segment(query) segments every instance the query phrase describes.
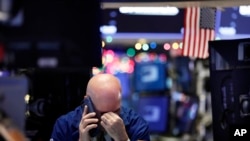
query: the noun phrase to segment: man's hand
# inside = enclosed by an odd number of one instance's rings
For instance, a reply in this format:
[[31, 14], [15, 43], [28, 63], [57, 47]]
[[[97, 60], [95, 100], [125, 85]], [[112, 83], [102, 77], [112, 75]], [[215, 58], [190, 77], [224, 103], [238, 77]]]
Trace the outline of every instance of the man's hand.
[[96, 118], [94, 118], [96, 114], [97, 113], [88, 113], [87, 115], [87, 108], [89, 107], [85, 106], [84, 109], [81, 120], [79, 126], [79, 141], [90, 141], [89, 130], [90, 130], [97, 127], [98, 121], [98, 119]]
[[116, 141], [126, 141], [128, 140], [128, 136], [126, 132], [125, 126], [122, 119], [116, 114], [112, 112], [110, 112], [103, 114], [101, 117], [101, 124], [108, 134]]

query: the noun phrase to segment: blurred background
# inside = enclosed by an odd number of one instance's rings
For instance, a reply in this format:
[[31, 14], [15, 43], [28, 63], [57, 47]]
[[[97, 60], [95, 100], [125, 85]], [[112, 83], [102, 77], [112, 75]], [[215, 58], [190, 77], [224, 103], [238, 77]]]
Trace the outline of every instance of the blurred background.
[[[115, 75], [120, 79], [122, 86], [122, 104], [136, 110], [149, 124], [152, 141], [210, 141], [224, 139], [229, 139], [229, 131], [225, 128], [214, 126], [213, 123], [220, 124], [220, 117], [224, 115], [224, 111], [234, 107], [233, 111], [241, 116], [228, 116], [226, 125], [240, 125], [249, 123], [250, 106], [246, 106], [246, 110], [240, 113], [242, 107], [236, 107], [244, 100], [250, 102], [248, 97], [249, 89], [248, 82], [244, 80], [248, 77], [249, 57], [250, 29], [248, 25], [250, 21], [250, 2], [246, 1], [230, 2], [213, 1], [199, 2], [160, 1], [151, 2], [146, 0], [134, 3], [130, 1], [102, 1], [94, 0], [86, 2], [78, 0], [72, 1], [64, 0], [60, 1], [56, 0], [0, 0], [0, 91], [1, 123], [5, 124], [4, 119], [11, 119], [13, 127], [18, 128], [20, 132], [32, 141], [44, 141], [49, 139], [55, 119], [73, 109], [80, 104], [85, 93], [86, 85], [90, 77], [99, 73], [110, 73]], [[216, 13], [214, 19], [215, 42], [210, 44], [210, 56], [205, 58], [192, 57], [183, 55], [183, 41], [185, 29], [185, 11], [187, 6], [208, 6], [216, 7]], [[225, 85], [224, 97], [219, 92], [223, 87]], [[230, 79], [225, 80], [223, 75], [228, 73]], [[245, 68], [239, 72], [234, 72], [236, 68]], [[234, 85], [233, 95], [230, 89], [230, 84]], [[230, 101], [233, 97], [238, 99]]]

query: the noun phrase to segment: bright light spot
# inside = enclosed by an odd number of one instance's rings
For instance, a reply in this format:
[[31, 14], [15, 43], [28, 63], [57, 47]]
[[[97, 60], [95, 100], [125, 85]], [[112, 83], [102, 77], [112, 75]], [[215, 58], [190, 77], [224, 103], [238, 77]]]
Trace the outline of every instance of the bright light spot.
[[133, 48], [129, 48], [128, 50], [127, 48], [127, 56], [132, 57], [135, 55], [135, 50]]
[[214, 39], [216, 40], [220, 40], [222, 39], [218, 36]]
[[179, 48], [179, 44], [176, 42], [175, 41], [172, 45], [173, 50], [174, 49], [178, 49]]
[[183, 45], [183, 43], [181, 41], [179, 44], [179, 48], [182, 49]]
[[100, 32], [103, 34], [115, 34], [117, 31], [117, 27], [113, 25], [104, 25], [100, 27]]
[[30, 97], [29, 93], [28, 95], [27, 93], [24, 98], [25, 102], [28, 103], [29, 103]]
[[102, 41], [102, 47], [105, 47], [105, 43], [106, 42]]
[[151, 49], [155, 49], [157, 46], [156, 42], [151, 42], [150, 45]]
[[107, 36], [106, 38], [106, 42], [111, 43], [113, 39], [111, 36]]
[[135, 46], [136, 51], [137, 50], [141, 50], [142, 46], [142, 44], [140, 43], [136, 43]]
[[169, 43], [165, 43], [164, 46], [164, 50], [169, 50], [171, 47]]
[[219, 29], [219, 33], [222, 35], [235, 35], [236, 33], [236, 29], [233, 27], [220, 27]]
[[142, 50], [147, 51], [149, 49], [149, 45], [147, 44], [143, 44], [142, 49]]
[[239, 11], [240, 15], [249, 17], [250, 15], [250, 5], [246, 6], [241, 6], [239, 7]]
[[121, 7], [120, 6], [119, 11], [124, 14], [141, 15], [169, 15], [173, 16], [178, 14], [179, 13], [179, 9], [176, 7]]

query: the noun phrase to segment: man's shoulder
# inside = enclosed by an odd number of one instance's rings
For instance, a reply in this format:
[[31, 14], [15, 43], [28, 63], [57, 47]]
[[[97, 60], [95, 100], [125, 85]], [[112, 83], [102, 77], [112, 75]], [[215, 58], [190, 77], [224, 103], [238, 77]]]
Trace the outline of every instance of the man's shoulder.
[[77, 122], [75, 120], [79, 118], [77, 117], [81, 117], [82, 110], [80, 106], [77, 107], [73, 110], [66, 113], [60, 116], [57, 120], [57, 121], [66, 122]]
[[136, 114], [135, 110], [129, 107], [121, 106], [121, 110], [122, 114], [127, 114], [125, 115], [132, 114], [130, 113]]
[[136, 111], [135, 109], [129, 107], [121, 106], [121, 112], [124, 114], [129, 116], [134, 115], [139, 116], [139, 115]]
[[[81, 110], [83, 110], [79, 107], [76, 107], [74, 110], [70, 111], [69, 112], [58, 117], [56, 121], [55, 122], [53, 130], [51, 137], [52, 138], [57, 139], [62, 137], [64, 138], [65, 136], [65, 138], [75, 135], [73, 136], [77, 136], [78, 134], [78, 130], [79, 122], [81, 118]], [[68, 139], [63, 139], [66, 140]]]
[[137, 112], [135, 109], [127, 107], [121, 107], [121, 118], [123, 119], [127, 132], [132, 140], [139, 139], [139, 138], [145, 140], [149, 140], [149, 126], [146, 120], [139, 114]]
[[121, 116], [123, 119], [126, 125], [126, 123], [128, 124], [132, 122], [130, 121], [137, 121], [144, 122], [144, 120], [134, 109], [127, 107], [121, 106]]

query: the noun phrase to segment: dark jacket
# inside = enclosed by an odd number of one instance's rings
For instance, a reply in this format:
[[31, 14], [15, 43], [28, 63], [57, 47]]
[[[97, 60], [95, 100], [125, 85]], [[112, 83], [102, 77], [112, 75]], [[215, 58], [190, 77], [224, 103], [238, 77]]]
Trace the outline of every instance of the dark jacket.
[[[79, 136], [79, 132], [78, 129], [82, 114], [83, 110], [82, 106], [78, 106], [75, 110], [63, 115], [56, 120], [52, 133], [51, 138], [51, 140], [56, 141], [78, 141]], [[126, 128], [127, 133], [131, 141], [135, 141], [139, 139], [142, 140], [150, 141], [149, 132], [149, 127], [147, 122], [141, 117], [131, 109], [125, 108], [126, 107], [121, 107], [120, 116], [123, 120]]]

